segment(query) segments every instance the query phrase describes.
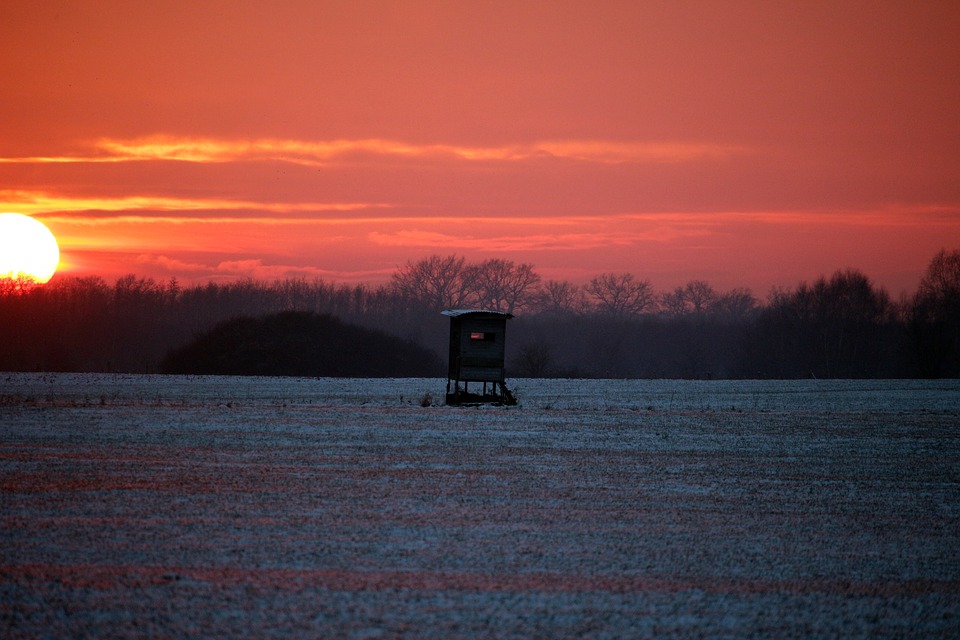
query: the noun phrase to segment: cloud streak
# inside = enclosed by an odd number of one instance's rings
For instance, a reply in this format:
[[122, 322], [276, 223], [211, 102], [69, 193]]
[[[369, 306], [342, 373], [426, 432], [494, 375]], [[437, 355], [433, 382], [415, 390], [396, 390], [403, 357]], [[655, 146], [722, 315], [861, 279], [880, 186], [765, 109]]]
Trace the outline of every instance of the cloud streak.
[[[67, 211], [84, 214], [82, 220], [91, 224], [97, 224], [106, 214], [143, 211], [160, 212], [208, 212], [219, 211], [232, 212], [245, 211], [266, 213], [345, 212], [392, 208], [391, 204], [358, 202], [285, 202], [236, 200], [221, 198], [183, 198], [162, 196], [86, 197], [73, 197], [45, 192], [0, 190], [0, 208], [19, 211], [28, 214], [47, 214]], [[168, 216], [138, 216], [142, 218], [155, 221], [174, 222], [190, 219], [191, 216], [172, 215]], [[251, 221], [248, 217], [231, 218], [217, 216], [214, 220], [229, 222], [238, 220]], [[264, 218], [266, 222], [280, 222], [278, 218]], [[117, 215], [105, 216], [111, 220], [117, 220]], [[82, 221], [77, 218], [70, 218], [74, 222]]]
[[654, 141], [560, 140], [493, 146], [463, 146], [448, 144], [420, 144], [379, 138], [323, 140], [318, 141], [266, 138], [243, 140], [180, 137], [159, 135], [129, 139], [101, 138], [90, 144], [87, 154], [0, 158], [0, 163], [104, 163], [158, 161], [205, 163], [276, 161], [315, 167], [327, 166], [339, 160], [360, 156], [417, 159], [449, 159], [474, 162], [515, 162], [552, 159], [598, 164], [669, 163], [716, 161], [757, 153], [746, 146], [694, 141]]
[[254, 280], [269, 281], [291, 278], [342, 279], [361, 279], [374, 276], [381, 280], [387, 272], [364, 271], [356, 272], [328, 269], [310, 265], [275, 263], [259, 258], [215, 261], [211, 263], [184, 260], [170, 257], [166, 255], [140, 254], [135, 259], [137, 264], [158, 269], [160, 273], [173, 277], [198, 276], [208, 279], [223, 279], [233, 281], [239, 278], [249, 278]]

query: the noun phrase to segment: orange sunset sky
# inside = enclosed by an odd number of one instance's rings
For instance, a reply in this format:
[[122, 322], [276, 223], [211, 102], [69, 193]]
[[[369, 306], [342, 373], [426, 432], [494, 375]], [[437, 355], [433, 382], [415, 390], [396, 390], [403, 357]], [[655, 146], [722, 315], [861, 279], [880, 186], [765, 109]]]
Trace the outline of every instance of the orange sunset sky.
[[495, 257], [532, 263], [544, 278], [583, 282], [603, 271], [630, 272], [663, 290], [703, 278], [720, 290], [746, 285], [763, 298], [774, 285], [788, 287], [853, 266], [895, 295], [913, 291], [935, 252], [960, 246], [960, 2], [949, 1], [602, 1], [303, 1], [29, 2], [4, 2], [0, 24], [0, 210], [31, 214], [45, 223], [61, 242], [61, 276], [101, 275], [110, 282], [127, 273], [191, 283], [238, 278], [320, 277], [340, 282], [382, 282], [408, 260], [453, 252], [474, 261]]

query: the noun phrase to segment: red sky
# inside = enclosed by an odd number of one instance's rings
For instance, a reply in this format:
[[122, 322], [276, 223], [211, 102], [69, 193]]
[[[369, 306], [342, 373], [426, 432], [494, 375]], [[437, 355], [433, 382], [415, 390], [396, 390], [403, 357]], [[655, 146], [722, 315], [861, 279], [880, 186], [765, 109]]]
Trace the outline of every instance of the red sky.
[[748, 285], [758, 296], [852, 266], [895, 294], [912, 291], [935, 252], [960, 245], [960, 2], [599, 1], [573, 2], [464, 1], [90, 2], [6, 3], [0, 23], [0, 210], [32, 214], [46, 223], [61, 242], [61, 275], [101, 275], [109, 281], [128, 273], [190, 283], [226, 278], [321, 277], [339, 282], [383, 282], [400, 264], [436, 253], [531, 262], [545, 278], [584, 281], [603, 271], [630, 272], [663, 290], [703, 278], [720, 290]]

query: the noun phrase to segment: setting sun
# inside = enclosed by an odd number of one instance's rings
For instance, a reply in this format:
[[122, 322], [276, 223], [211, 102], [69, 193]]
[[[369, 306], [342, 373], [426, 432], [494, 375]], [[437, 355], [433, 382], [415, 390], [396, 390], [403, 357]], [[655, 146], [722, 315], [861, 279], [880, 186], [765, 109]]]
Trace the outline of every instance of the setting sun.
[[1, 213], [0, 218], [0, 278], [12, 278], [25, 277], [44, 284], [54, 275], [59, 263], [59, 250], [55, 237], [45, 225], [31, 217], [15, 213]]

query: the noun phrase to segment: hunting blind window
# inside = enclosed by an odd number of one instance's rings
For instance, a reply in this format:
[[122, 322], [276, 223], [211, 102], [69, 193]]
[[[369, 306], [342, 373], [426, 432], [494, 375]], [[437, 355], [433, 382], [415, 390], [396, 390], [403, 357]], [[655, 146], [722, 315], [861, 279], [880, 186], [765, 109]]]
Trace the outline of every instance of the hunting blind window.
[[491, 332], [471, 332], [470, 337], [471, 341], [495, 341], [495, 333]]

